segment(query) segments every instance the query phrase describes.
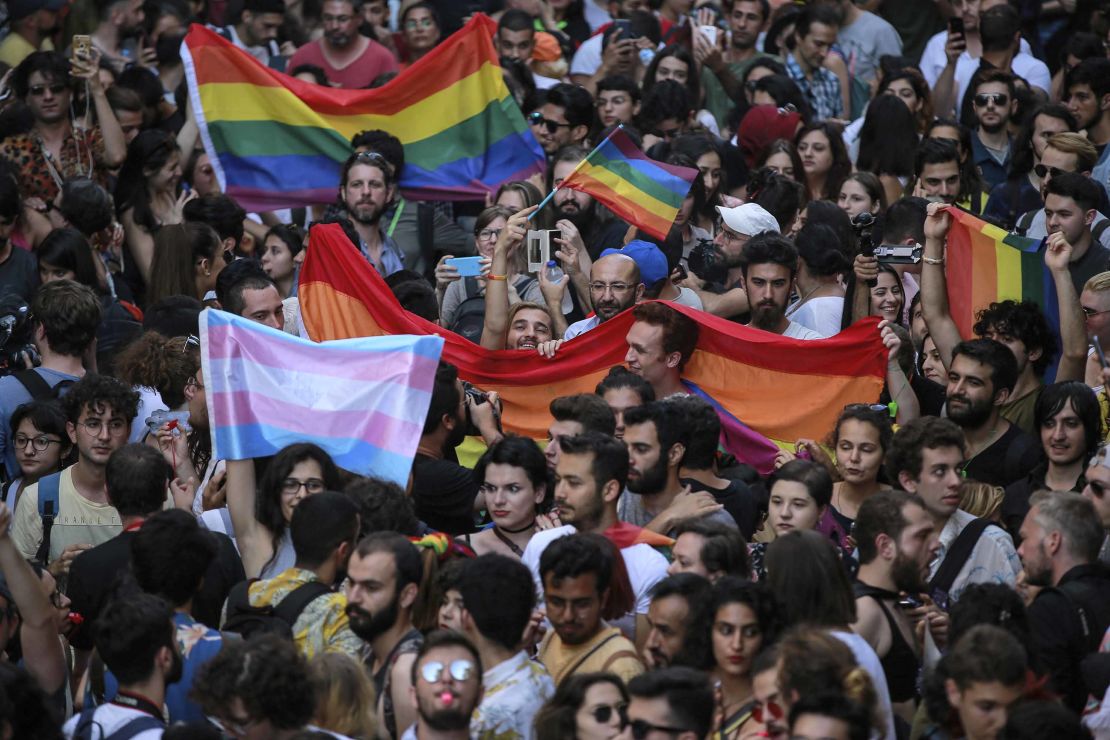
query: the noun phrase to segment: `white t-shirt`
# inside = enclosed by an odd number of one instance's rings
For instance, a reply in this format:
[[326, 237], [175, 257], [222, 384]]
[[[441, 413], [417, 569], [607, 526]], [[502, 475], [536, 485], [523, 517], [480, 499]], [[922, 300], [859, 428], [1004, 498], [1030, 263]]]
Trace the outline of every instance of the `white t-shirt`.
[[792, 320], [791, 320], [783, 336], [796, 339], [807, 340], [815, 340], [824, 338], [821, 334], [806, 327]]
[[[648, 544], [637, 544], [620, 550], [636, 600], [635, 612], [642, 614], [647, 613], [651, 598], [651, 591], [658, 582], [666, 577], [668, 564], [666, 558]], [[556, 539], [578, 532], [572, 525], [564, 525], [553, 529], [537, 532], [530, 540], [522, 556], [522, 561], [532, 572], [536, 587], [537, 598], [542, 604], [543, 598], [543, 585], [539, 570], [541, 556], [546, 547]]]
[[[1023, 39], [1018, 53], [1014, 58], [1011, 65], [1013, 73], [1027, 81], [1030, 86], [1039, 88], [1047, 94], [1051, 86], [1051, 74], [1046, 64], [1032, 55], [1027, 42]], [[935, 88], [936, 82], [948, 62], [944, 54], [944, 47], [947, 36], [947, 31], [935, 35], [928, 43], [919, 66], [931, 88]], [[965, 50], [957, 60], [955, 77], [956, 91], [956, 111], [959, 112], [968, 85], [980, 64], [980, 59], [971, 57]], [[949, 112], [937, 111], [937, 116], [947, 116]]]
[[[920, 70], [931, 88], [935, 87], [936, 83], [947, 64], [947, 60], [944, 50], [947, 39], [947, 31], [941, 31], [930, 38], [922, 54], [919, 66]], [[1020, 41], [1019, 54], [1031, 54], [1031, 48], [1024, 38]], [[970, 55], [965, 51], [961, 56], [971, 60]]]
[[602, 61], [602, 50], [603, 34], [597, 34], [584, 41], [575, 53], [571, 63], [569, 75], [579, 75], [592, 76], [600, 68]]
[[[109, 737], [120, 730], [130, 722], [141, 717], [150, 717], [148, 713], [114, 704], [105, 704], [96, 709], [92, 718], [96, 728], [93, 732], [93, 737]], [[163, 728], [153, 728], [134, 735], [134, 740], [159, 740], [163, 735]], [[68, 720], [63, 727], [63, 733], [66, 738], [73, 738], [80, 718], [78, 714]]]
[[840, 332], [844, 304], [844, 298], [837, 296], [812, 298], [796, 308], [792, 307], [787, 310], [787, 315], [793, 325], [799, 325], [816, 333], [823, 337], [830, 337]]
[[593, 32], [602, 26], [612, 21], [612, 18], [606, 9], [601, 6], [605, 4], [595, 0], [583, 0], [584, 17]]

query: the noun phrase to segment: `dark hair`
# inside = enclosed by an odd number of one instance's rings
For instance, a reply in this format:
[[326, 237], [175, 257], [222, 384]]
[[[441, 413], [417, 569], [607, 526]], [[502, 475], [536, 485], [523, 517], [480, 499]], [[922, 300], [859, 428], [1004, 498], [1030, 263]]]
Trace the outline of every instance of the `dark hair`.
[[289, 70], [289, 76], [296, 77], [303, 74], [311, 75], [314, 79], [316, 84], [327, 87], [330, 83], [325, 70], [320, 66], [309, 64], [301, 64]]
[[89, 373], [72, 385], [62, 399], [62, 406], [67, 418], [70, 423], [76, 424], [82, 412], [87, 408], [95, 413], [102, 413], [105, 407], [110, 407], [117, 414], [125, 419], [129, 425], [132, 419], [136, 416], [139, 402], [139, 394], [118, 379], [108, 376]]
[[44, 740], [62, 740], [63, 736], [59, 723], [55, 716], [55, 702], [48, 698], [36, 679], [20, 666], [4, 660], [0, 665], [0, 711], [11, 729], [13, 738], [34, 738]]
[[267, 275], [258, 262], [251, 259], [240, 259], [232, 262], [219, 272], [216, 281], [216, 294], [222, 310], [240, 316], [246, 307], [243, 295], [246, 290], [264, 290], [271, 287], [277, 288], [274, 280]]
[[[748, 184], [749, 201], [761, 206], [775, 218], [781, 230], [788, 230], [795, 219], [800, 208], [805, 201], [804, 187], [797, 181], [778, 174], [765, 167], [755, 170], [752, 174]], [[796, 168], [796, 173], [801, 172]]]
[[24, 420], [29, 420], [36, 429], [45, 434], [53, 434], [61, 437], [63, 452], [71, 446], [66, 429], [66, 418], [60, 404], [57, 400], [32, 400], [17, 407], [12, 413], [10, 420], [10, 439], [15, 436], [19, 427]]
[[263, 239], [263, 243], [271, 237], [279, 238], [294, 257], [304, 250], [304, 242], [301, 231], [296, 225], [288, 224], [279, 224], [270, 228]]
[[503, 13], [497, 25], [498, 32], [503, 29], [514, 32], [525, 31], [531, 31], [534, 33], [535, 28], [533, 17], [525, 11], [514, 8], [510, 8]]
[[748, 607], [755, 617], [764, 647], [776, 641], [783, 626], [775, 596], [765, 584], [753, 582], [735, 575], [724, 575], [713, 584], [710, 597], [697, 605], [692, 605], [694, 613], [693, 622], [687, 633], [685, 651], [692, 666], [707, 671], [714, 669], [715, 661], [712, 645], [712, 633], [719, 611], [727, 605], [737, 603]]
[[176, 651], [173, 612], [169, 604], [161, 598], [148, 593], [129, 593], [110, 602], [100, 613], [94, 625], [94, 643], [100, 657], [121, 685], [136, 684], [150, 677], [153, 671], [156, 654], [165, 646]]
[[52, 351], [67, 356], [82, 356], [96, 337], [101, 317], [101, 307], [99, 299], [90, 287], [69, 280], [57, 280], [40, 286], [35, 292], [30, 307], [34, 323], [42, 328]]
[[917, 119], [902, 100], [896, 96], [883, 94], [871, 101], [859, 134], [859, 154], [856, 166], [861, 170], [870, 172], [876, 175], [889, 175], [908, 178], [914, 174], [914, 149], [905, 142], [906, 132], [917, 130]]
[[1032, 363], [1036, 376], [1042, 377], [1058, 349], [1055, 336], [1039, 306], [1034, 301], [1026, 300], [1019, 303], [1011, 300], [992, 303], [977, 313], [973, 331], [980, 336], [992, 331], [997, 334], [1014, 337], [1022, 342], [1028, 351], [1041, 349], [1041, 356]]
[[868, 564], [878, 556], [875, 539], [879, 534], [885, 534], [897, 542], [907, 523], [903, 510], [909, 503], [924, 507], [920, 497], [901, 491], [892, 490], [879, 492], [869, 497], [860, 505], [853, 528], [853, 537], [858, 549], [860, 564]]
[[[702, 93], [699, 69], [689, 49], [685, 45], [673, 43], [666, 46], [655, 54], [645, 72], [641, 85], [645, 98], [650, 97], [652, 90], [657, 85], [656, 76], [658, 67], [663, 59], [673, 57], [686, 64], [688, 70], [687, 79], [685, 86], [689, 101], [695, 106], [699, 105]], [[684, 115], [681, 120], [685, 119]]]
[[832, 479], [827, 469], [816, 461], [800, 459], [791, 460], [773, 472], [767, 482], [767, 490], [771, 491], [776, 483], [780, 481], [788, 481], [800, 483], [806, 488], [808, 494], [814, 501], [818, 509], [828, 506], [831, 501], [833, 484]]
[[563, 107], [566, 120], [571, 127], [582, 126], [589, 126], [593, 118], [594, 112], [593, 98], [584, 88], [567, 83], [559, 83], [547, 90], [541, 103]]
[[885, 94], [885, 90], [893, 83], [900, 80], [906, 80], [913, 87], [914, 93], [922, 103], [921, 108], [915, 115], [916, 124], [915, 129], [919, 133], [923, 131], [926, 125], [933, 120], [934, 116], [931, 88], [919, 70], [913, 66], [900, 66], [896, 68], [884, 70], [878, 88], [878, 94]]
[[344, 494], [332, 491], [325, 491], [304, 499], [294, 508], [289, 527], [297, 565], [309, 570], [319, 567], [344, 543], [353, 543], [358, 536], [358, 506]]
[[535, 601], [535, 585], [529, 569], [518, 560], [491, 552], [465, 564], [458, 587], [463, 599], [464, 607], [471, 617], [479, 634], [506, 649], [515, 651], [525, 628], [530, 620]]
[[607, 683], [615, 687], [626, 704], [628, 700], [628, 692], [621, 678], [611, 673], [602, 673], [572, 673], [556, 686], [554, 695], [539, 709], [534, 718], [533, 725], [536, 740], [565, 740], [576, 736], [577, 728], [576, 713], [584, 703], [589, 689], [598, 684]]
[[804, 261], [810, 273], [816, 276], [832, 276], [845, 271], [850, 267], [850, 263], [844, 251], [835, 229], [825, 224], [807, 222], [799, 232], [795, 240], [796, 248], [799, 258]]
[[997, 340], [980, 338], [962, 341], [953, 348], [952, 355], [953, 364], [957, 357], [965, 356], [978, 363], [988, 366], [991, 370], [991, 378], [993, 394], [997, 394], [1001, 390], [1012, 391], [1016, 382], [1018, 373], [1016, 360], [1010, 349]]
[[566, 578], [576, 578], [586, 574], [594, 574], [597, 594], [602, 595], [609, 588], [613, 575], [614, 566], [612, 548], [607, 548], [593, 536], [582, 533], [577, 533], [557, 538], [544, 549], [540, 558], [539, 571], [541, 581], [546, 585], [548, 575], [552, 575], [552, 583], [556, 584]]
[[1074, 410], [1084, 427], [1085, 449], [1084, 460], [1089, 459], [1097, 450], [1102, 439], [1102, 423], [1100, 406], [1095, 392], [1083, 382], [1075, 381], [1061, 381], [1044, 386], [1037, 398], [1034, 410], [1034, 429], [1039, 430], [1069, 404]]
[[244, 233], [244, 220], [247, 213], [232, 199], [223, 193], [210, 193], [186, 202], [183, 209], [183, 216], [186, 223], [197, 222], [211, 226], [219, 236], [221, 240], [232, 239], [236, 249], [241, 244]]
[[596, 87], [597, 92], [599, 95], [602, 91], [613, 90], [626, 92], [635, 103], [641, 101], [641, 89], [632, 78], [624, 74], [613, 74], [605, 77], [598, 81]]
[[388, 553], [393, 556], [396, 576], [396, 594], [409, 584], [420, 585], [424, 569], [417, 547], [406, 537], [396, 532], [378, 531], [365, 537], [357, 544], [355, 552], [361, 558], [366, 558], [376, 553]]
[[248, 641], [241, 640], [227, 641], [216, 655], [198, 669], [193, 682], [191, 698], [201, 706], [206, 715], [221, 715], [238, 698], [241, 702], [250, 719], [267, 720], [277, 729], [290, 730], [301, 728], [312, 718], [315, 707], [315, 699], [305, 660], [291, 640], [275, 635], [262, 635]]
[[581, 393], [570, 396], [560, 396], [552, 400], [549, 405], [549, 410], [555, 421], [574, 421], [581, 424], [584, 432], [594, 432], [609, 436], [615, 434], [616, 422], [614, 413], [605, 401], [595, 394]]
[[43, 240], [37, 251], [39, 264], [47, 263], [58, 268], [74, 272], [74, 280], [79, 283], [99, 292], [100, 286], [88, 239], [78, 229], [68, 228], [58, 228], [51, 231]]
[[962, 170], [960, 156], [956, 144], [949, 140], [928, 137], [921, 140], [917, 148], [914, 167], [914, 176], [921, 178], [925, 166], [931, 164], [941, 164], [954, 161], [961, 170], [962, 178]]
[[713, 590], [713, 586], [707, 578], [691, 573], [678, 573], [673, 575], [669, 575], [656, 583], [651, 591], [651, 600], [655, 601], [674, 596], [678, 596], [684, 599], [689, 607], [688, 621], [693, 615], [697, 606], [708, 600]]
[[924, 223], [926, 216], [927, 201], [921, 198], [905, 197], [890, 204], [882, 214], [881, 227], [883, 241], [887, 243], [901, 243], [906, 239], [912, 237], [916, 243], [924, 243]]
[[949, 638], [953, 645], [966, 633], [977, 625], [988, 624], [1003, 628], [1015, 636], [1021, 644], [1028, 644], [1031, 637], [1031, 629], [1028, 623], [1025, 605], [1020, 596], [1013, 588], [1005, 584], [995, 583], [978, 583], [967, 586], [961, 593], [959, 600], [950, 609]]
[[998, 682], [1005, 686], [1025, 686], [1027, 659], [1025, 648], [1011, 633], [992, 625], [979, 625], [972, 628], [955, 642], [953, 648], [943, 659], [946, 676], [954, 681], [961, 690], [967, 689], [974, 683], [987, 683]]
[[458, 374], [455, 366], [441, 359], [436, 372], [427, 414], [421, 433], [425, 435], [432, 433], [441, 425], [444, 414], [454, 416], [461, 401], [460, 394], [457, 386]]
[[69, 60], [61, 54], [55, 51], [34, 51], [22, 60], [12, 71], [11, 86], [17, 98], [25, 99], [29, 95], [30, 77], [36, 72], [40, 73], [46, 82], [60, 82], [68, 88], [72, 86]]
[[696, 534], [704, 538], [699, 557], [708, 573], [719, 573], [744, 577], [750, 573], [747, 545], [738, 529], [718, 521], [702, 517], [680, 521], [672, 531], [675, 539], [686, 533]]
[[[838, 11], [832, 6], [821, 4], [805, 6], [795, 22], [794, 33], [795, 38], [804, 38], [809, 34], [811, 25], [817, 23], [830, 26], [839, 29], [841, 22], [841, 17]], [[790, 49], [794, 48], [794, 39], [790, 43]]]
[[683, 370], [695, 351], [699, 334], [699, 325], [693, 320], [665, 303], [654, 301], [636, 304], [633, 308], [633, 319], [662, 328], [662, 347], [664, 354], [679, 353], [680, 359], [677, 367], [679, 371]]
[[641, 425], [649, 422], [653, 424], [660, 446], [660, 459], [665, 459], [672, 447], [677, 444], [687, 444], [689, 431], [678, 409], [665, 401], [654, 401], [630, 408], [624, 414], [624, 423], [626, 428]]
[[[701, 397], [693, 395], [680, 396], [676, 395], [664, 399], [661, 403], [671, 409], [680, 423], [676, 424], [676, 432], [686, 447], [682, 463], [683, 467], [694, 470], [708, 470], [712, 468], [717, 454], [721, 426], [720, 419], [712, 405]], [[665, 434], [660, 430], [659, 435], [662, 443]]]
[[813, 119], [812, 109], [804, 94], [793, 79], [784, 72], [765, 76], [755, 81], [753, 87], [753, 92], [762, 92], [770, 96], [776, 105], [782, 109], [792, 105], [800, 116], [804, 125]]
[[121, 214], [133, 208], [132, 218], [135, 223], [145, 228], [149, 232], [154, 233], [160, 229], [150, 203], [153, 196], [148, 185], [149, 177], [167, 164], [173, 156], [179, 156], [175, 139], [168, 133], [160, 129], [149, 129], [140, 132], [129, 144], [126, 158], [120, 170], [115, 193], [117, 211]]
[[848, 740], [867, 740], [872, 732], [871, 721], [866, 707], [837, 691], [830, 691], [817, 694], [807, 694], [802, 696], [791, 707], [788, 720], [791, 733], [803, 715], [815, 715], [835, 719], [847, 725], [848, 733]]
[[[1062, 121], [1066, 124], [1068, 131], [1072, 132], [1076, 130], [1076, 122], [1074, 117], [1066, 107], [1059, 103], [1043, 103], [1033, 108], [1024, 118], [1022, 127], [1012, 146], [1011, 152], [1011, 166], [1008, 180], [1017, 180], [1031, 171], [1034, 165], [1035, 155], [1033, 143], [1037, 117], [1045, 116]], [[1010, 217], [1011, 221], [1016, 221], [1018, 214], [1014, 212]], [[1019, 208], [1015, 203], [1011, 208]]]
[[167, 485], [174, 476], [174, 472], [158, 450], [144, 444], [130, 443], [114, 451], [109, 458], [105, 472], [107, 496], [110, 504], [123, 516], [147, 516], [162, 509], [166, 501]]
[[347, 484], [343, 491], [358, 505], [360, 522], [360, 538], [378, 531], [393, 531], [408, 536], [414, 536], [418, 534], [419, 523], [412, 500], [399, 485], [391, 481], [375, 477], [356, 477]]
[[611, 367], [607, 375], [598, 384], [595, 389], [595, 394], [602, 397], [611, 390], [629, 389], [638, 394], [641, 403], [655, 400], [654, 388], [641, 376], [631, 372], [623, 365]]
[[[817, 121], [808, 124], [798, 131], [794, 139], [796, 147], [809, 133], [818, 132], [823, 134], [828, 142], [832, 161], [830, 169], [826, 176], [826, 198], [834, 199], [838, 197], [842, 183], [852, 171], [852, 162], [847, 151], [840, 126], [829, 121]], [[806, 185], [808, 201], [818, 199], [817, 194], [808, 192], [808, 183]], [[904, 110], [905, 105], [900, 103]], [[800, 177], [804, 178], [804, 173]]]
[[998, 740], [1039, 740], [1045, 738], [1054, 738], [1054, 740], [1090, 740], [1091, 734], [1073, 711], [1056, 701], [1037, 700], [1019, 703], [1008, 712], [1006, 724], [998, 736]]
[[1110, 93], [1110, 59], [1102, 56], [1085, 59], [1068, 73], [1066, 80], [1065, 90], [1069, 90], [1072, 86], [1084, 84], [1090, 87], [1096, 98], [1100, 99]]
[[[341, 175], [339, 186], [340, 196], [347, 185], [350, 171], [356, 165], [364, 165], [377, 168], [382, 172], [384, 184], [388, 187], [397, 180], [393, 175], [393, 164], [381, 153], [374, 151], [367, 151], [352, 154], [343, 164], [340, 171]], [[353, 241], [357, 245], [359, 241]]]
[[682, 122], [686, 121], [694, 106], [686, 87], [674, 80], [668, 79], [655, 84], [645, 95], [638, 120], [641, 130], [650, 131], [664, 120], [672, 118]]
[[740, 256], [740, 266], [746, 279], [750, 265], [765, 264], [769, 263], [787, 267], [792, 278], [796, 274], [797, 268], [798, 252], [794, 245], [786, 238], [778, 234], [770, 232], [765, 232], [751, 238], [744, 247]]
[[890, 449], [893, 436], [893, 425], [889, 413], [885, 411], [874, 410], [870, 404], [848, 404], [841, 412], [836, 421], [830, 440], [834, 447], [838, 444], [841, 425], [848, 420], [854, 420], [871, 425], [879, 432], [879, 445], [884, 452]]
[[148, 285], [147, 300], [154, 303], [168, 296], [181, 295], [196, 297], [195, 264], [202, 259], [213, 261], [223, 246], [217, 233], [208, 224], [195, 223], [171, 224], [160, 227], [154, 238], [154, 255], [151, 266], [151, 278]]
[[147, 67], [140, 65], [131, 65], [122, 70], [116, 77], [114, 85], [136, 92], [145, 108], [156, 108], [163, 98], [164, 93], [162, 85], [157, 74]]
[[295, 443], [280, 450], [267, 464], [259, 482], [255, 505], [255, 519], [270, 531], [273, 551], [270, 562], [278, 555], [282, 538], [288, 525], [285, 521], [281, 508], [282, 484], [298, 463], [311, 460], [316, 462], [321, 469], [322, 477], [326, 489], [332, 491], [340, 489], [340, 476], [337, 468], [330, 455], [317, 445], [309, 443]]
[[693, 732], [697, 738], [707, 737], [712, 725], [715, 706], [714, 693], [707, 676], [702, 672], [681, 666], [670, 666], [637, 675], [628, 682], [628, 689], [630, 696], [648, 699], [665, 699], [669, 709], [667, 724]]
[[[979, 33], [984, 51], [1005, 51], [1015, 45], [1015, 36], [1021, 32], [1021, 17], [1017, 10], [1008, 4], [1002, 4], [981, 12], [979, 22]], [[1003, 72], [1010, 80], [1010, 94], [1013, 95], [1012, 80], [1012, 75]]]
[[422, 660], [433, 650], [443, 647], [461, 647], [470, 653], [474, 663], [476, 673], [480, 679], [483, 670], [480, 655], [477, 649], [464, 635], [448, 630], [435, 630], [425, 637], [412, 664], [411, 671], [411, 681], [414, 686], [417, 682], [418, 671]]
[[629, 458], [626, 445], [614, 437], [594, 431], [586, 431], [579, 435], [560, 439], [560, 455], [577, 455], [592, 454], [591, 473], [599, 490], [610, 481], [617, 481], [622, 490], [626, 486], [629, 466]]
[[65, 181], [61, 190], [61, 199], [59, 210], [65, 219], [76, 229], [87, 237], [111, 226], [115, 215], [111, 196], [98, 182], [86, 177], [75, 177]]
[[13, 223], [22, 214], [22, 198], [20, 193], [18, 177], [7, 164], [0, 164], [0, 216]]
[[509, 434], [490, 446], [474, 466], [474, 476], [480, 482], [484, 481], [487, 467], [492, 464], [501, 464], [522, 469], [531, 484], [536, 490], [547, 487], [547, 467], [544, 454], [535, 441], [530, 438]]
[[190, 601], [200, 588], [203, 578], [218, 550], [214, 535], [199, 525], [197, 518], [182, 510], [170, 509], [156, 512], [145, 519], [130, 543], [132, 571], [139, 586], [145, 591], [165, 598], [176, 608]]
[[1100, 201], [1098, 186], [1092, 178], [1076, 173], [1061, 173], [1052, 177], [1045, 187], [1045, 196], [1054, 195], [1073, 199], [1079, 207], [1086, 211], [1098, 208]]
[[193, 295], [169, 295], [157, 301], [148, 303], [144, 312], [143, 327], [145, 331], [153, 331], [168, 337], [199, 335], [199, 315], [204, 305]]
[[392, 134], [383, 130], [376, 129], [360, 131], [351, 138], [351, 145], [354, 150], [363, 149], [380, 154], [391, 166], [390, 181], [396, 181], [400, 177], [405, 165], [405, 157], [404, 148], [400, 140]]
[[835, 546], [827, 536], [814, 530], [793, 530], [778, 537], [767, 546], [765, 560], [767, 573], [766, 582], [778, 600], [781, 618], [789, 625], [805, 623], [832, 628], [842, 628], [856, 621], [855, 600], [847, 570]]
[[923, 450], [954, 447], [962, 452], [966, 451], [966, 442], [962, 430], [950, 419], [926, 416], [911, 421], [901, 426], [894, 436], [890, 448], [886, 453], [885, 464], [891, 481], [899, 481], [899, 473], [906, 472], [913, 480], [920, 479], [923, 463]]
[[439, 28], [443, 28], [435, 5], [427, 0], [420, 0], [420, 1], [407, 6], [404, 10], [399, 19], [399, 25], [403, 26], [405, 20], [410, 12], [415, 9], [423, 9], [429, 12], [435, 24]]
[[434, 288], [422, 278], [418, 280], [406, 280], [389, 284], [394, 296], [403, 309], [433, 323], [439, 320], [440, 316], [439, 306]]

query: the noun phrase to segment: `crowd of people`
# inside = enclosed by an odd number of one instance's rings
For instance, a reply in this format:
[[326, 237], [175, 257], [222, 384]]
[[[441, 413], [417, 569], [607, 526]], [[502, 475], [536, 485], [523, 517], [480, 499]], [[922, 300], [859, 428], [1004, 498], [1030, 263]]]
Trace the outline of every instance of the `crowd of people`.
[[[1110, 340], [1110, 17], [1105, 3], [1049, 0], [303, 0], [8, 0], [0, 56], [0, 455], [0, 738], [183, 738], [598, 739], [1110, 738], [1110, 458], [1105, 343]], [[407, 486], [342, 469], [308, 437], [265, 459], [222, 460], [214, 454], [198, 321], [206, 306], [305, 337], [297, 286], [312, 224], [336, 224], [406, 309], [482, 347], [558, 362], [564, 344], [603, 341], [599, 325], [625, 315], [625, 364], [610, 369], [593, 392], [550, 398], [546, 441], [505, 433], [497, 394], [470, 385], [448, 361], [439, 363]], [[312, 84], [350, 89], [382, 87], [426, 55], [477, 12], [492, 14], [504, 81], [547, 160], [542, 175], [504, 183], [483, 202], [406, 200], [402, 133], [368, 129], [353, 136], [333, 201], [247, 214], [204, 149], [180, 51], [189, 24], [204, 23], [264, 65]], [[825, 438], [791, 440], [766, 476], [724, 440], [717, 408], [682, 382], [705, 326], [701, 311], [784, 354], [864, 320], [887, 356], [883, 394], [842, 408]], [[559, 186], [618, 124], [652, 159], [697, 171], [666, 239], [624, 221], [591, 195]], [[949, 274], [945, 247], [958, 210], [1036, 241], [1046, 303], [1007, 299], [980, 306], [969, 334], [948, 299], [978, 277]], [[530, 229], [552, 232], [549, 259], [539, 270], [525, 245]]]

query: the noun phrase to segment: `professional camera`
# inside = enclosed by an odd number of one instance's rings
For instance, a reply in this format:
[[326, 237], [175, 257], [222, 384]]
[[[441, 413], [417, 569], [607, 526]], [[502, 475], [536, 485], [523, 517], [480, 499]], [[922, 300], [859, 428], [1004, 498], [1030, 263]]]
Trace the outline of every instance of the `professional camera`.
[[0, 298], [0, 376], [37, 366], [41, 361], [33, 342], [33, 329], [30, 309], [27, 303], [17, 294], [6, 294]]
[[[471, 405], [479, 405], [489, 402], [489, 394], [477, 388], [467, 381], [462, 381], [464, 391], [464, 395], [466, 414], [466, 436], [480, 436], [480, 432], [474, 423], [471, 416]], [[494, 406], [494, 415], [499, 429], [501, 425], [500, 416], [500, 409]]]
[[[875, 246], [872, 237], [872, 233], [875, 223], [875, 218], [870, 212], [862, 212], [851, 218], [851, 224], [856, 233], [859, 246], [859, 254], [863, 256], [870, 257], [875, 256]], [[873, 288], [876, 283], [876, 280], [867, 280], [868, 285]]]
[[726, 265], [724, 256], [712, 241], [701, 239], [688, 255], [687, 260], [687, 268], [706, 283], [723, 285], [727, 279], [728, 269]]

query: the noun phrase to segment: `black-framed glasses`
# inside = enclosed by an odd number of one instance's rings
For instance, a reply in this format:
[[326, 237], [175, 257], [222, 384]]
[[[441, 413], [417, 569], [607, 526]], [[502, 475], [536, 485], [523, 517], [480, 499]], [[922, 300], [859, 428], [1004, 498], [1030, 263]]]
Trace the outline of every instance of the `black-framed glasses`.
[[663, 732], [671, 735], [675, 735], [690, 731], [687, 729], [653, 724], [645, 720], [638, 719], [629, 721], [628, 727], [630, 727], [632, 736], [635, 740], [644, 740], [654, 731]]
[[620, 722], [622, 728], [627, 725], [627, 704], [622, 703], [614, 705], [600, 705], [593, 708], [589, 713], [598, 724], [609, 724], [615, 712], [619, 716]]
[[1038, 178], [1044, 180], [1049, 173], [1054, 178], [1059, 176], [1062, 174], [1067, 174], [1069, 171], [1055, 167], [1051, 167], [1041, 164], [1036, 164], [1033, 169]]
[[528, 121], [531, 126], [545, 126], [549, 134], [555, 134], [559, 128], [564, 127], [570, 128], [571, 124], [567, 123], [561, 123], [550, 119], [546, 119], [540, 111], [534, 111], [528, 115]]
[[441, 661], [429, 661], [421, 666], [420, 672], [425, 681], [429, 683], [438, 683], [446, 671], [454, 681], [466, 681], [474, 674], [474, 665], [471, 660], [459, 659], [446, 664]]
[[46, 451], [51, 444], [62, 444], [61, 440], [48, 437], [45, 435], [40, 435], [35, 437], [31, 437], [23, 434], [16, 434], [13, 439], [16, 450], [24, 450], [29, 442], [37, 452], [41, 452]]
[[609, 290], [615, 294], [623, 294], [636, 287], [634, 284], [628, 284], [619, 282], [613, 283], [595, 282], [591, 282], [588, 287], [592, 293], [603, 294]]
[[1007, 105], [1009, 101], [1009, 95], [1005, 93], [981, 93], [974, 96], [973, 100], [975, 107], [985, 107], [992, 103], [999, 107]]
[[479, 241], [496, 241], [502, 230], [500, 229], [492, 229], [486, 228], [476, 232], [476, 236]]
[[288, 495], [295, 495], [303, 487], [307, 494], [313, 495], [324, 491], [326, 486], [323, 480], [316, 478], [311, 478], [303, 481], [293, 478], [288, 478], [282, 481], [281, 488], [282, 493]]

